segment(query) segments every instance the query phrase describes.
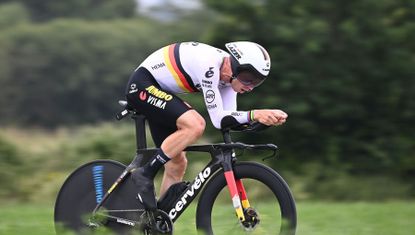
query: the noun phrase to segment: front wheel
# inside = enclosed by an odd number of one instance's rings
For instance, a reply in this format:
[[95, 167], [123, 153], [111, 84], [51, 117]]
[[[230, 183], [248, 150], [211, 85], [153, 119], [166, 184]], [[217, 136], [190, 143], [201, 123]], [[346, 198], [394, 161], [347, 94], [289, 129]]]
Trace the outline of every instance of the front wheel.
[[265, 234], [294, 235], [296, 227], [296, 213], [295, 202], [289, 189], [283, 178], [270, 168], [258, 163], [248, 162], [236, 163], [234, 169], [235, 179], [240, 179], [244, 185], [250, 205], [250, 208], [245, 208], [244, 213], [246, 221], [240, 222], [235, 215], [235, 209], [233, 208], [229, 193], [227, 189], [226, 181], [222, 170], [217, 173], [208, 184], [202, 193], [198, 203], [196, 224], [199, 232], [210, 235], [233, 234]]

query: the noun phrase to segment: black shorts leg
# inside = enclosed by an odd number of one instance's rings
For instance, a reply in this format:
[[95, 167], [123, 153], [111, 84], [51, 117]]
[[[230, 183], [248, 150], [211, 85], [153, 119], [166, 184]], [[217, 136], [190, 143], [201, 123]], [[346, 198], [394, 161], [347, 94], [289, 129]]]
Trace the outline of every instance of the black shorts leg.
[[177, 129], [176, 121], [181, 115], [191, 109], [185, 102], [175, 95], [162, 89], [157, 83], [151, 74], [144, 68], [139, 68], [131, 77], [128, 83], [126, 91], [126, 97], [129, 104], [131, 106], [140, 113], [144, 114], [148, 120], [153, 139], [157, 147], [160, 147], [165, 138], [176, 131]]
[[[152, 138], [154, 143], [157, 148], [160, 148], [164, 140], [170, 135], [176, 131], [177, 131], [177, 126], [172, 127], [174, 126], [161, 125], [160, 123], [156, 122], [148, 121]], [[172, 157], [174, 156], [170, 156], [168, 157]]]

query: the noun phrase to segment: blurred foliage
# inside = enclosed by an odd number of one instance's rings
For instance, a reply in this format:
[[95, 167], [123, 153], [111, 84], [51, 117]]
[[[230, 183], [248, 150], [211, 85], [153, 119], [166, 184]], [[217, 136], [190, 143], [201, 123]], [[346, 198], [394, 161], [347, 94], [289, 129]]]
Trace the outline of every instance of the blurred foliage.
[[[123, 123], [105, 123], [94, 126], [82, 126], [75, 128], [60, 128], [52, 132], [43, 130], [29, 130], [17, 132], [13, 130], [1, 130], [0, 141], [0, 155], [1, 159], [0, 170], [0, 199], [11, 199], [24, 201], [47, 202], [55, 198], [66, 177], [79, 166], [93, 160], [100, 159], [110, 159], [119, 161], [124, 164], [128, 164], [132, 160], [135, 153], [135, 139], [131, 121], [127, 120]], [[411, 184], [394, 177], [380, 174], [362, 175], [352, 175], [343, 170], [334, 168], [327, 168], [323, 165], [316, 163], [304, 163], [304, 172], [297, 174], [278, 164], [285, 161], [277, 160], [278, 165], [276, 168], [288, 182], [297, 200], [361, 200], [374, 201], [390, 199], [408, 199], [415, 195]], [[200, 154], [188, 153], [189, 165], [185, 179], [192, 180], [203, 168], [210, 159], [207, 154]], [[256, 157], [253, 151], [237, 157], [242, 161], [252, 160]], [[158, 187], [161, 175], [159, 172], [156, 185]], [[147, 137], [149, 146], [152, 146], [150, 136]], [[265, 164], [271, 164], [270, 159]], [[267, 156], [263, 153], [261, 157]]]
[[29, 22], [29, 14], [26, 8], [22, 4], [18, 3], [8, 3], [4, 4], [0, 4], [0, 30], [16, 26], [16, 25]]
[[8, 141], [2, 136], [0, 136], [0, 180], [0, 198], [4, 197], [8, 197], [18, 192], [19, 187], [18, 186], [18, 177], [16, 177], [16, 174], [19, 170], [19, 166], [22, 162], [16, 146]]
[[289, 117], [287, 124], [277, 130], [270, 130], [253, 138], [249, 136], [244, 140], [259, 142], [269, 141], [278, 143], [281, 147], [281, 155], [285, 163], [290, 162], [290, 169], [301, 168], [301, 162], [318, 162], [328, 168], [334, 168], [348, 172], [369, 174], [376, 173], [400, 175], [404, 180], [413, 181], [415, 174], [415, 126], [411, 124], [415, 118], [415, 72], [413, 68], [415, 61], [415, 48], [412, 40], [415, 35], [415, 2], [404, 0], [387, 0], [381, 1], [365, 0], [318, 2], [305, 0], [295, 1], [254, 1], [240, 0], [229, 2], [223, 1], [205, 0], [206, 4], [221, 14], [220, 21], [212, 28], [208, 41], [217, 46], [233, 40], [251, 40], [259, 43], [269, 50], [273, 61], [271, 74], [265, 85], [258, 88], [251, 95], [241, 97], [238, 102], [242, 108], [255, 107], [275, 107], [288, 111]]
[[[137, 62], [140, 56], [150, 52], [155, 46], [151, 40], [140, 29], [140, 22], [121, 23], [117, 22], [104, 22], [92, 24], [78, 20], [61, 20], [43, 25], [22, 25], [14, 29], [9, 33], [4, 35], [7, 46], [3, 50], [7, 51], [7, 59], [3, 61], [8, 69], [8, 74], [0, 78], [4, 88], [1, 99], [13, 102], [7, 109], [2, 109], [2, 118], [16, 123], [49, 126], [53, 127], [59, 124], [75, 124], [82, 121], [91, 122], [110, 118], [115, 111], [114, 106], [109, 105], [123, 96], [124, 84]], [[146, 27], [145, 23], [141, 23], [141, 27]], [[19, 113], [27, 115], [15, 115]]]
[[[180, 30], [168, 31], [170, 26], [142, 19], [127, 21], [103, 21], [91, 23], [81, 20], [59, 20], [46, 24], [37, 25], [25, 24], [19, 25], [0, 36], [0, 57], [4, 58], [0, 63], [0, 68], [4, 68], [0, 74], [0, 85], [2, 89], [0, 96], [0, 121], [18, 125], [39, 125], [47, 127], [55, 127], [59, 125], [71, 125], [81, 123], [92, 123], [97, 121], [111, 119], [119, 108], [116, 100], [124, 98], [124, 87], [132, 71], [146, 56], [161, 45], [165, 45], [180, 34]], [[165, 32], [163, 36], [154, 41], [154, 36], [161, 30]], [[189, 32], [189, 38], [195, 35]]]
[[[159, 21], [136, 14], [136, 1], [83, 0], [61, 1], [0, 0], [0, 125], [24, 128], [40, 127], [52, 130], [64, 126], [72, 127], [110, 120], [119, 108], [116, 101], [124, 97], [124, 87], [130, 74], [141, 61], [153, 51], [175, 41], [201, 41], [223, 48], [224, 43], [233, 40], [249, 40], [258, 42], [268, 49], [273, 61], [270, 78], [250, 94], [239, 96], [239, 110], [262, 108], [280, 108], [289, 114], [288, 122], [283, 126], [255, 134], [236, 134], [235, 140], [251, 143], [273, 142], [280, 147], [279, 159], [269, 164], [288, 175], [289, 181], [298, 179], [305, 184], [298, 187], [309, 198], [315, 197], [345, 199], [371, 199], [394, 198], [415, 193], [415, 126], [411, 124], [415, 119], [415, 43], [415, 2], [410, 0], [288, 1], [254, 1], [242, 0], [228, 1], [204, 0], [205, 8], [187, 12], [176, 9], [169, 11], [180, 15], [171, 21]], [[100, 157], [117, 159], [128, 163], [133, 144], [132, 133], [122, 129], [97, 125], [103, 130], [73, 129], [80, 132], [51, 150], [33, 154], [35, 161], [20, 164], [6, 161], [33, 153], [10, 140], [0, 141], [1, 167], [15, 171], [33, 172], [33, 177], [22, 181], [13, 178], [13, 173], [0, 172], [7, 180], [1, 182], [7, 192], [16, 192], [16, 184], [21, 195], [28, 195], [40, 187], [48, 195], [56, 189], [66, 173], [83, 162]], [[207, 117], [201, 96], [184, 94], [183, 99], [190, 101], [195, 108]], [[220, 142], [218, 132], [209, 126], [207, 136]], [[360, 194], [352, 191], [359, 188]], [[45, 171], [36, 171], [37, 167]]]

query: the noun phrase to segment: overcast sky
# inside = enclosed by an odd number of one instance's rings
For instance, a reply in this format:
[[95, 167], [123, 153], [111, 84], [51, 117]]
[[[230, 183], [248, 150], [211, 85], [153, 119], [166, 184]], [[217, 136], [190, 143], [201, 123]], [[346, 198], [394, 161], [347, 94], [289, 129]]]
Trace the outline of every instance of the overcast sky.
[[193, 9], [199, 7], [200, 7], [201, 4], [199, 0], [136, 0], [140, 3], [139, 4], [140, 11], [145, 11], [149, 8], [167, 3], [172, 3], [182, 8], [189, 8]]

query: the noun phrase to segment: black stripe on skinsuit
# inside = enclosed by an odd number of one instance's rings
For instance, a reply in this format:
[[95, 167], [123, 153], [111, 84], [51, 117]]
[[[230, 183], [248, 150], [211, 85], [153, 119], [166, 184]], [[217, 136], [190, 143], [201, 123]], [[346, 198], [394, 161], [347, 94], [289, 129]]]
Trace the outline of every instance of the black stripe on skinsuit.
[[186, 72], [182, 66], [181, 64], [179, 51], [181, 43], [176, 43], [174, 46], [174, 56], [176, 63], [177, 66], [181, 73], [183, 74], [187, 81], [190, 87], [192, 88], [193, 92], [197, 92], [199, 91], [195, 86], [191, 78]]

